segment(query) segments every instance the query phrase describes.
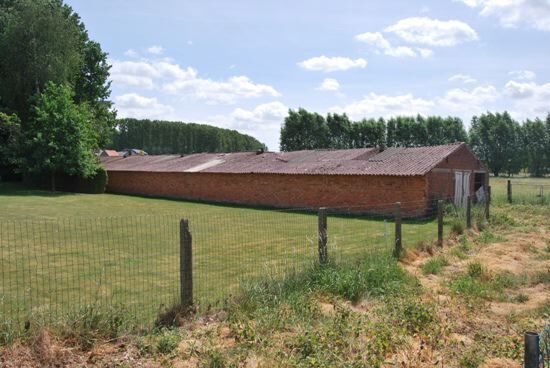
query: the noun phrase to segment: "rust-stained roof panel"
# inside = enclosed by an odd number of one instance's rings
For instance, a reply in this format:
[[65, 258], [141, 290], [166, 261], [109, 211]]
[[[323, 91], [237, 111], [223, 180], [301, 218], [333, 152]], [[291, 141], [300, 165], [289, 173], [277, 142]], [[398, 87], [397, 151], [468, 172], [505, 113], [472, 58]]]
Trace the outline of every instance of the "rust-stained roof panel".
[[102, 158], [102, 163], [108, 171], [138, 171], [171, 172], [230, 173], [287, 174], [332, 175], [379, 175], [408, 176], [423, 175], [427, 173], [449, 155], [464, 144], [456, 144], [426, 147], [416, 147], [412, 148], [392, 147], [381, 151], [377, 148], [372, 148], [341, 150], [313, 150], [278, 153], [270, 152], [259, 154], [252, 152], [230, 153], [205, 153], [185, 155], [176, 155], [113, 157]]

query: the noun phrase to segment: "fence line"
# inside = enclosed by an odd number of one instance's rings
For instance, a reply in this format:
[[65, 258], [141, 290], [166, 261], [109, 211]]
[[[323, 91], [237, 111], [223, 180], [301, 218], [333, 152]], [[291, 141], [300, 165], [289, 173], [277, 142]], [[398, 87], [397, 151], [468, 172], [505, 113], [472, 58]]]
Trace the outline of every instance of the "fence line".
[[[189, 213], [163, 215], [98, 218], [47, 219], [0, 222], [0, 265], [2, 280], [0, 284], [0, 325], [13, 324], [21, 328], [26, 321], [37, 316], [48, 319], [62, 318], [89, 305], [105, 308], [121, 305], [133, 315], [146, 322], [152, 321], [161, 309], [177, 303], [189, 304], [194, 303], [202, 307], [218, 304], [237, 293], [241, 284], [266, 274], [282, 277], [321, 263], [354, 261], [363, 256], [388, 257], [401, 254], [401, 250], [425, 243], [437, 244], [450, 229], [450, 221], [466, 222], [465, 210], [436, 200], [429, 202], [422, 218], [402, 218], [399, 213], [417, 201], [381, 204], [380, 208], [393, 210], [376, 215], [357, 213], [356, 208], [330, 208], [316, 213], [293, 209], [272, 211], [235, 208], [200, 215]], [[473, 206], [470, 211], [474, 224], [486, 217], [485, 206]]]

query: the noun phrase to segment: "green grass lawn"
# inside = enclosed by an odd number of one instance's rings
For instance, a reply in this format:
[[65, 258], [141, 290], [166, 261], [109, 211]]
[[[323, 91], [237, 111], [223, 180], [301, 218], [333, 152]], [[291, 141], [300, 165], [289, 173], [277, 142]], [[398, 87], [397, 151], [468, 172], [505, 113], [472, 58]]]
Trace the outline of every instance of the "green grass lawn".
[[[313, 263], [317, 260], [317, 214], [300, 211], [283, 211], [207, 204], [184, 201], [109, 194], [95, 195], [45, 192], [25, 189], [19, 186], [0, 183], [0, 314], [4, 319], [15, 318], [20, 321], [30, 313], [59, 316], [89, 304], [111, 305], [120, 303], [148, 321], [157, 314], [162, 305], [168, 306], [179, 298], [179, 219], [189, 219], [193, 242], [194, 291], [197, 300], [204, 306], [217, 302], [235, 292], [241, 281], [268, 274], [280, 275]], [[394, 242], [394, 224], [392, 220], [339, 216], [328, 216], [329, 257], [338, 261], [352, 260], [367, 252], [391, 252]], [[434, 241], [438, 235], [435, 221], [405, 221], [402, 230], [404, 247], [412, 246], [421, 241]]]
[[491, 177], [490, 182], [492, 194], [492, 198], [495, 204], [507, 203], [507, 181], [511, 179], [512, 187], [512, 199], [515, 204], [537, 204], [550, 205], [550, 178], [535, 178], [523, 176], [516, 176], [514, 177]]

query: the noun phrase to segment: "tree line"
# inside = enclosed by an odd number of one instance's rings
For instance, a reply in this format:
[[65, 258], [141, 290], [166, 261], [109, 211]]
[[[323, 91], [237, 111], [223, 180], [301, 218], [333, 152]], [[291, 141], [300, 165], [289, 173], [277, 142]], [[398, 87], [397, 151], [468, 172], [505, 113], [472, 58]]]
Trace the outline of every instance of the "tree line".
[[262, 143], [250, 136], [242, 134], [234, 130], [224, 129], [204, 124], [188, 123], [152, 120], [145, 119], [141, 120], [135, 119], [119, 119], [117, 123], [117, 127], [113, 142], [113, 147], [118, 150], [129, 148], [140, 148], [150, 154], [183, 154], [201, 152], [219, 152], [248, 151], [267, 148]]
[[340, 149], [387, 146], [392, 147], [414, 147], [466, 142], [495, 175], [503, 173], [510, 175], [526, 170], [534, 176], [541, 176], [550, 173], [550, 113], [544, 121], [540, 119], [527, 120], [522, 124], [511, 118], [510, 113], [494, 113], [488, 112], [472, 119], [471, 127], [467, 133], [461, 119], [456, 117], [422, 116], [399, 116], [386, 119], [364, 119], [352, 122], [346, 114], [329, 114], [325, 117], [301, 108], [297, 110], [290, 110], [281, 129], [280, 144], [281, 151], [290, 151], [306, 149]]

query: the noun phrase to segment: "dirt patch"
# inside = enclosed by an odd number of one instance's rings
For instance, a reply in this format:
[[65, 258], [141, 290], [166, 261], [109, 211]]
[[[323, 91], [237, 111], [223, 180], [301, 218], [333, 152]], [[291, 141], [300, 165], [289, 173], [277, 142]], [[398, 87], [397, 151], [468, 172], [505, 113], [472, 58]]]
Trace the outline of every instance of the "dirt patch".
[[546, 251], [547, 244], [545, 239], [546, 233], [542, 230], [541, 232], [519, 233], [507, 234], [507, 241], [490, 244], [481, 248], [476, 258], [491, 270], [497, 272], [510, 272], [516, 274], [524, 273], [523, 272], [550, 271], [550, 259], [543, 260], [542, 254]]
[[483, 364], [480, 368], [520, 368], [521, 366], [522, 365], [512, 360], [503, 358], [496, 358], [494, 359], [490, 359]]
[[546, 303], [550, 302], [550, 286], [542, 284], [539, 284], [534, 287], [521, 289], [521, 293], [527, 296], [528, 300], [522, 303], [500, 302], [492, 302], [490, 305], [491, 312], [497, 315], [506, 316], [513, 313], [517, 314], [526, 312], [537, 309], [537, 308]]

